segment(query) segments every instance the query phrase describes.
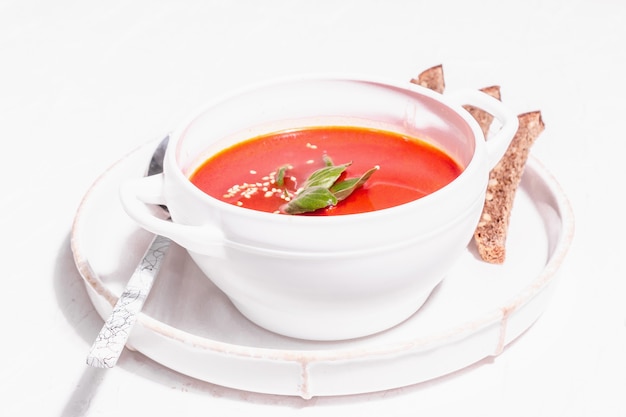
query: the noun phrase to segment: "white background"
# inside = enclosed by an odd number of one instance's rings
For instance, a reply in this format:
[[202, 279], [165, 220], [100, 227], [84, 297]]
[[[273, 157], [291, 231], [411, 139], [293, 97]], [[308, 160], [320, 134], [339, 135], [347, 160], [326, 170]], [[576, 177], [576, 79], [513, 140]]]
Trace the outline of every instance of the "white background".
[[[260, 1], [141, 0], [75, 1], [0, 0], [0, 214], [2, 241], [0, 415], [7, 416], [217, 415], [317, 415], [626, 416], [626, 306], [624, 178], [626, 67], [626, 3], [615, 0], [443, 1], [376, 0]], [[281, 398], [226, 389], [180, 375], [136, 353], [125, 351], [116, 368], [106, 371], [87, 368], [83, 359], [103, 322], [90, 303], [73, 262], [69, 240], [74, 213], [92, 182], [111, 164], [136, 147], [165, 133], [210, 98], [239, 86], [279, 76], [311, 72], [347, 72], [407, 81], [425, 68], [443, 63], [448, 89], [500, 84], [504, 102], [518, 113], [540, 109], [547, 127], [532, 151], [558, 179], [570, 199], [576, 216], [576, 234], [552, 302], [540, 320], [498, 357], [434, 381], [381, 393], [335, 398]]]

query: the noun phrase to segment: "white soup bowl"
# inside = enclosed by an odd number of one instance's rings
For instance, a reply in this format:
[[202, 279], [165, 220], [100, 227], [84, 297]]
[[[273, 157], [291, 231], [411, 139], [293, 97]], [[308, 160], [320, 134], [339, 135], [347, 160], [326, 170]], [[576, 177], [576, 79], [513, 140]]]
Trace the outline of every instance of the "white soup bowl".
[[[478, 91], [463, 91], [443, 95], [410, 83], [401, 84], [362, 78], [332, 77], [297, 77], [251, 86], [210, 103], [171, 134], [164, 164], [164, 174], [131, 180], [120, 187], [121, 200], [126, 211], [140, 226], [153, 233], [166, 236], [185, 248], [198, 266], [229, 298], [240, 312], [257, 325], [282, 335], [313, 340], [337, 340], [366, 336], [385, 330], [405, 320], [420, 308], [470, 241], [482, 211], [489, 173], [505, 152], [517, 128], [517, 118], [498, 101]], [[462, 173], [448, 185], [425, 197], [399, 206], [367, 213], [323, 217], [274, 214], [234, 206], [207, 195], [190, 182], [189, 177], [199, 165], [211, 155], [238, 142], [270, 132], [301, 127], [339, 125], [379, 128], [418, 138], [439, 147], [463, 167]], [[500, 128], [486, 141], [476, 121], [462, 108], [465, 103], [481, 108], [496, 116]], [[172, 221], [163, 220], [150, 209], [151, 204], [167, 205]]]

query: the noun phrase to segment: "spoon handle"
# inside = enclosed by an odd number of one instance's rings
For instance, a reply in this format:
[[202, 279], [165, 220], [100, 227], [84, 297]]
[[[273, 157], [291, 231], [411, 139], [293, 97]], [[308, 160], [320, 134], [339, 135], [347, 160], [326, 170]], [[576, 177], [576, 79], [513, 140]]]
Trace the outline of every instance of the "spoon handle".
[[128, 282], [112, 311], [94, 342], [86, 359], [87, 365], [99, 368], [110, 368], [114, 367], [126, 343], [132, 328], [136, 321], [137, 316], [141, 310], [147, 297], [171, 242], [168, 238], [156, 235]]

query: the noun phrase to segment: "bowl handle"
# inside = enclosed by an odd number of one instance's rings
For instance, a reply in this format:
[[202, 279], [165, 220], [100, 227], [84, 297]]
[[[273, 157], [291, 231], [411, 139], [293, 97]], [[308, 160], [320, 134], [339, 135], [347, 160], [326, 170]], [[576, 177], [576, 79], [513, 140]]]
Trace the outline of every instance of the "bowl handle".
[[471, 105], [481, 109], [493, 115], [495, 119], [499, 121], [501, 125], [498, 131], [486, 139], [486, 146], [489, 163], [489, 168], [492, 169], [501, 159], [507, 150], [518, 128], [518, 119], [517, 115], [505, 106], [502, 102], [487, 94], [478, 90], [459, 90], [451, 93], [446, 93], [445, 96], [450, 98], [457, 103], [463, 105]]
[[214, 256], [222, 256], [225, 240], [223, 233], [215, 227], [210, 225], [195, 226], [179, 224], [160, 217], [151, 210], [147, 205], [165, 205], [165, 200], [162, 194], [163, 184], [163, 174], [149, 176], [130, 180], [123, 183], [118, 190], [122, 206], [128, 215], [143, 228], [151, 232], [168, 238], [191, 251]]

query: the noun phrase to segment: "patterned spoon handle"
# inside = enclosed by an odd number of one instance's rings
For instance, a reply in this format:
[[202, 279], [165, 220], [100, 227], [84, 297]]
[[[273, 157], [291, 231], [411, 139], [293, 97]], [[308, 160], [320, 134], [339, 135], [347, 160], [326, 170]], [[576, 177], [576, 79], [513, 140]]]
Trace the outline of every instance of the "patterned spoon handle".
[[155, 278], [160, 268], [171, 241], [167, 238], [157, 235], [153, 240], [142, 259], [136, 268], [128, 283], [94, 342], [86, 359], [87, 365], [99, 368], [111, 368], [115, 366], [139, 314], [150, 291]]

